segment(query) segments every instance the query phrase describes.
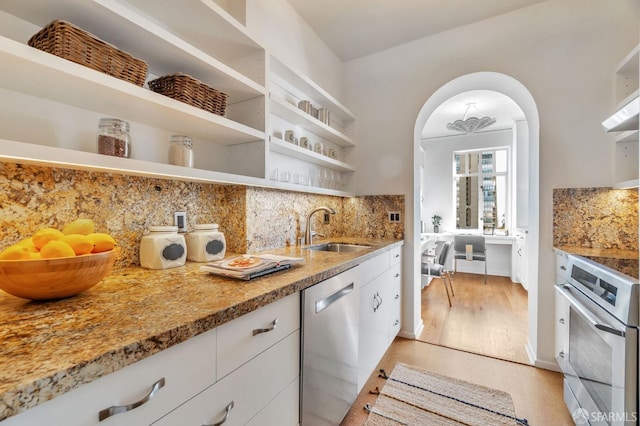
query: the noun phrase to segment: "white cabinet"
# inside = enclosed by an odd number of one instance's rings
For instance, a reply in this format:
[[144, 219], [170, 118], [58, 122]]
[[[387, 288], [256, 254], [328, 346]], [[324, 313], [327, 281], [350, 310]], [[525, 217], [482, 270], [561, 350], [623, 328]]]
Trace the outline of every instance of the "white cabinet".
[[527, 238], [528, 230], [523, 228], [517, 228], [515, 232], [515, 260], [514, 258], [516, 274], [516, 281], [520, 283], [526, 291], [528, 288], [528, 281], [527, 283], [528, 271], [527, 246]]
[[[224, 416], [226, 407], [233, 401], [227, 424], [244, 424], [252, 420], [254, 424], [269, 425], [297, 425], [299, 416], [300, 326], [300, 294], [295, 293], [225, 324], [78, 388], [16, 416], [4, 420], [2, 424], [9, 426], [39, 425], [44, 424], [56, 426], [122, 425], [129, 426], [147, 425], [153, 422], [164, 425], [199, 425], [216, 422]], [[164, 382], [147, 402], [132, 410], [120, 413], [99, 422], [99, 412], [110, 407], [131, 404], [142, 399], [150, 392], [152, 385], [162, 378]]]
[[297, 292], [286, 297], [240, 317], [219, 327], [218, 326], [217, 365], [217, 372], [218, 378], [222, 378], [294, 331], [300, 328], [300, 296]]
[[399, 246], [363, 263], [359, 267], [360, 272], [359, 305], [358, 362], [358, 390], [359, 392], [399, 331], [401, 326], [401, 247]]
[[[3, 426], [46, 425], [72, 426], [103, 425], [140, 425], [149, 424], [177, 406], [191, 398], [215, 382], [216, 330], [214, 329], [186, 341], [78, 388], [20, 414], [6, 419], [2, 422]], [[100, 422], [98, 413], [113, 406], [121, 406], [134, 403], [142, 399], [150, 392], [152, 385], [163, 378], [164, 383], [147, 402], [132, 410], [113, 415]]]
[[[309, 78], [287, 66], [271, 55], [269, 73], [269, 100], [270, 122], [268, 148], [268, 177], [271, 181], [270, 185], [286, 189], [307, 186], [306, 191], [328, 193], [340, 195], [355, 193], [353, 148], [357, 145], [354, 138], [355, 128], [355, 115]], [[320, 120], [311, 112], [305, 112], [297, 106], [302, 101], [309, 101], [313, 108], [329, 111], [329, 123]], [[298, 141], [297, 145], [284, 140], [288, 130], [292, 131]], [[308, 147], [299, 145], [299, 140], [303, 137], [307, 139]], [[328, 155], [330, 151], [335, 155]]]
[[[253, 422], [265, 426], [294, 425], [298, 424], [298, 417], [292, 418], [293, 411], [298, 409], [298, 394], [291, 392], [290, 386], [298, 381], [299, 373], [299, 361], [300, 335], [298, 330], [285, 338], [180, 407], [158, 421], [154, 425], [176, 426], [174, 425], [197, 426], [212, 424], [222, 421], [227, 414], [225, 425], [244, 425], [255, 416], [260, 416]], [[273, 411], [277, 406], [287, 407], [281, 417]], [[276, 406], [266, 408], [272, 400]], [[293, 420], [290, 424], [284, 420], [285, 418]], [[270, 422], [263, 423], [263, 418]]]

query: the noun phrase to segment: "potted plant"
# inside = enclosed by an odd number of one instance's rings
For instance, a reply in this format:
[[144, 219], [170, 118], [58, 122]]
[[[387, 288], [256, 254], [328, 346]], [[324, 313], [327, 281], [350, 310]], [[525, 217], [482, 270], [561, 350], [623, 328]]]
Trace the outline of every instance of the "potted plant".
[[438, 215], [433, 215], [432, 217], [432, 221], [434, 232], [434, 233], [438, 233], [439, 231], [439, 227], [441, 223], [442, 219], [442, 217]]

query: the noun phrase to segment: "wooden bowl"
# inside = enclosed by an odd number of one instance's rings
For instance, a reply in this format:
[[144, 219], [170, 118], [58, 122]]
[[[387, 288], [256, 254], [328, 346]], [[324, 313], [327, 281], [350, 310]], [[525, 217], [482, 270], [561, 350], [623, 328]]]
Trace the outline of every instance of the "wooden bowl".
[[48, 300], [66, 298], [80, 293], [94, 286], [106, 276], [112, 269], [116, 257], [116, 253], [112, 250], [102, 253], [90, 254], [73, 257], [48, 259], [28, 260], [0, 260], [0, 289], [14, 296], [34, 300]]

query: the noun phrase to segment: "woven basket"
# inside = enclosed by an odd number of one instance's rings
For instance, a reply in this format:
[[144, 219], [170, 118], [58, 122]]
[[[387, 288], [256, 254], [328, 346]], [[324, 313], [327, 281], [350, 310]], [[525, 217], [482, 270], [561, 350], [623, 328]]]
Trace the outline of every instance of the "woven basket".
[[228, 95], [213, 88], [186, 74], [178, 73], [172, 75], [164, 76], [148, 82], [149, 88], [153, 91], [182, 102], [218, 115], [225, 116], [227, 100]]
[[145, 61], [139, 60], [66, 21], [57, 20], [52, 22], [30, 38], [27, 45], [77, 63], [87, 67], [140, 86], [144, 84], [147, 73], [147, 65]]

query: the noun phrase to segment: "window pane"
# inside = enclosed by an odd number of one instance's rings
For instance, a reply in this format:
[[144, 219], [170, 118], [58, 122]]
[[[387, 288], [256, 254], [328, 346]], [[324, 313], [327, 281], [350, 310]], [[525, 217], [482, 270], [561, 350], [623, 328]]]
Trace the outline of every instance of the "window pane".
[[482, 152], [481, 156], [482, 169], [482, 173], [492, 173], [495, 171], [494, 158], [494, 153], [492, 152]]
[[497, 215], [496, 178], [494, 177], [484, 177], [482, 186], [483, 206], [483, 213], [482, 215], [484, 228], [496, 228]]

